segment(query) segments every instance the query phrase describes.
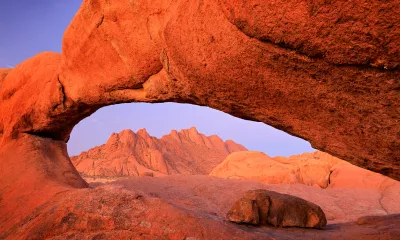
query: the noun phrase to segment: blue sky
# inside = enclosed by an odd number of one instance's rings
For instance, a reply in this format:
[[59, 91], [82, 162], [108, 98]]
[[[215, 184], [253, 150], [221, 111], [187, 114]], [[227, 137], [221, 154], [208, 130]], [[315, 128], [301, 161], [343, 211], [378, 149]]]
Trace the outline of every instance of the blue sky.
[[[173, 129], [182, 129], [194, 126], [201, 132], [207, 135], [217, 134], [224, 140], [231, 139], [242, 144], [249, 149], [262, 151], [272, 156], [280, 155], [287, 156], [313, 150], [308, 142], [285, 133], [262, 123], [248, 121], [236, 118], [222, 112], [213, 109], [185, 104], [166, 103], [157, 104], [133, 103], [105, 107], [99, 110], [91, 116], [81, 121], [73, 130], [68, 146], [68, 150], [71, 155], [75, 155], [90, 148], [105, 142], [111, 133], [116, 132], [129, 128], [135, 131], [141, 128], [146, 128], [151, 135], [159, 137], [168, 133]], [[1, 31], [0, 44], [0, 67], [11, 67], [42, 51], [51, 51], [60, 52], [63, 33], [80, 6], [82, 0], [22, 0], [8, 1], [0, 0], [0, 27]]]
[[0, 67], [14, 66], [24, 60], [33, 56], [39, 52], [44, 51], [52, 51], [61, 52], [61, 41], [64, 31], [79, 8], [82, 0], [0, 0], [0, 28], [1, 32], [0, 43]]

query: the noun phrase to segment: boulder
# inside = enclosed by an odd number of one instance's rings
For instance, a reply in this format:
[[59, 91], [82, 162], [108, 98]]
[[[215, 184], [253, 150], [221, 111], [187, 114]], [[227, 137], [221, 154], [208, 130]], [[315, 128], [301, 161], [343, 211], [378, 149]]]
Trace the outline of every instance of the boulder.
[[227, 220], [238, 223], [245, 223], [255, 225], [261, 224], [263, 225], [267, 224], [277, 227], [293, 227], [316, 228], [323, 228], [327, 223], [325, 215], [321, 208], [315, 204], [294, 196], [288, 195], [266, 190], [261, 189], [257, 190], [251, 190], [245, 193], [243, 197], [234, 203], [227, 215]]
[[233, 222], [240, 223], [245, 223], [254, 225], [258, 225], [260, 222], [259, 208], [258, 205], [255, 200], [250, 199], [246, 198], [242, 198], [237, 201], [234, 204], [231, 208], [227, 215], [228, 220]]

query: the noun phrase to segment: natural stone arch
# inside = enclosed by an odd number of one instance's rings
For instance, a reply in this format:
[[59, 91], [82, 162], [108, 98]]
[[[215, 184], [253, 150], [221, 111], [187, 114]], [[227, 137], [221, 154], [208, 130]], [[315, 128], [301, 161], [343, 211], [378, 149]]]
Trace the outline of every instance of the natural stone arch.
[[400, 7], [398, 1], [323, 1], [287, 1], [273, 4], [265, 0], [257, 0], [246, 2], [231, 0], [183, 0], [131, 1], [85, 0], [64, 36], [62, 54], [42, 53], [22, 63], [13, 69], [0, 69], [0, 200], [0, 212], [9, 214], [0, 225], [5, 229], [16, 224], [20, 216], [25, 216], [57, 193], [87, 186], [70, 162], [66, 149], [66, 142], [73, 127], [81, 120], [103, 106], [127, 102], [163, 102], [170, 101], [209, 106], [241, 118], [262, 122], [307, 140], [316, 148], [325, 151], [357, 165], [386, 175], [395, 179], [400, 180], [400, 126], [399, 122], [400, 110], [399, 81], [400, 29], [397, 17]]
[[[52, 53], [39, 54], [16, 67], [3, 78], [1, 88], [1, 112], [13, 112], [2, 117], [2, 142], [17, 138], [22, 132], [66, 141], [73, 126], [83, 118], [103, 106], [117, 103], [138, 101], [149, 102], [176, 101], [210, 106], [241, 118], [260, 121], [310, 141], [313, 147], [330, 153], [359, 166], [399, 179], [399, 73], [398, 44], [386, 44], [384, 53], [378, 48], [385, 42], [378, 37], [386, 34], [393, 43], [398, 43], [400, 31], [395, 16], [400, 7], [397, 3], [388, 4], [357, 2], [351, 4], [346, 14], [326, 10], [339, 2], [322, 5], [302, 2], [294, 10], [289, 3], [279, 7], [287, 8], [286, 16], [274, 15], [268, 16], [269, 24], [294, 24], [305, 31], [304, 37], [296, 32], [264, 32], [261, 27], [247, 18], [252, 5], [238, 6], [235, 1], [113, 1], [85, 1], [64, 35], [62, 56]], [[349, 14], [353, 15], [352, 24], [367, 24], [370, 14], [377, 17], [378, 22], [372, 25], [377, 38], [363, 37], [357, 32], [341, 31], [343, 22], [336, 20], [345, 18]], [[331, 29], [330, 36], [318, 35], [315, 29], [322, 26], [315, 15], [328, 19], [322, 27]], [[341, 45], [352, 38], [355, 51], [344, 51]], [[255, 11], [255, 18], [261, 21], [267, 19], [263, 11]], [[302, 16], [302, 24], [293, 23], [293, 14]], [[271, 7], [264, 0], [253, 3]], [[391, 28], [383, 27], [389, 24]]]

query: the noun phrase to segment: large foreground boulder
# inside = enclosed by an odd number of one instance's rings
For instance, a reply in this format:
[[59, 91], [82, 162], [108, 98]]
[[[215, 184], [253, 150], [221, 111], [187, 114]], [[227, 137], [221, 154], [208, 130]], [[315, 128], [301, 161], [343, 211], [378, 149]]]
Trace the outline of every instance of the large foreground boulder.
[[272, 225], [276, 227], [295, 227], [318, 228], [323, 228], [327, 223], [325, 215], [321, 208], [315, 204], [307, 201], [300, 198], [267, 190], [260, 189], [258, 190], [251, 190], [245, 193], [243, 197], [234, 203], [227, 215], [227, 219], [233, 222], [251, 224], [253, 225], [264, 224]]

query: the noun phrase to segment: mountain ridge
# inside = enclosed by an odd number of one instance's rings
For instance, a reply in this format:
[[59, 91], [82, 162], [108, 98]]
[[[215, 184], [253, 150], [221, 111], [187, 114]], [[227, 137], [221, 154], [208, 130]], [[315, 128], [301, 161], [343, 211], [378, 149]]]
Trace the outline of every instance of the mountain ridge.
[[71, 160], [77, 169], [82, 174], [92, 176], [105, 176], [109, 177], [122, 176], [139, 176], [144, 174], [159, 175], [188, 174], [209, 174], [211, 170], [226, 158], [230, 153], [240, 151], [246, 151], [247, 149], [231, 140], [224, 141], [216, 135], [207, 136], [198, 132], [195, 127], [191, 127], [190, 129], [174, 130], [160, 138], [154, 137], [149, 134], [146, 129], [142, 128], [135, 133], [131, 129], [126, 129], [118, 133], [113, 133], [109, 138], [105, 144], [100, 145], [71, 158]]

